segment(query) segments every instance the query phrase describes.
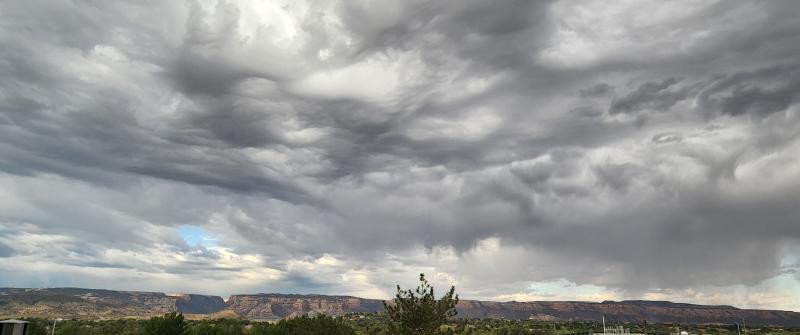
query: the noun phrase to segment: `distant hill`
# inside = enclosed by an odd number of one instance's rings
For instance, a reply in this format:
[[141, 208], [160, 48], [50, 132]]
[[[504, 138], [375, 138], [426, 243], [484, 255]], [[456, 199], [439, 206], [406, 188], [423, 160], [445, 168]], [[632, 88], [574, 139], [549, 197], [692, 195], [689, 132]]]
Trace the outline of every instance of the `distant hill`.
[[85, 319], [129, 317], [147, 317], [173, 311], [180, 311], [185, 313], [202, 314], [212, 313], [225, 309], [226, 305], [221, 297], [189, 294], [181, 295], [167, 295], [163, 293], [118, 291], [90, 289], [68, 288], [29, 289], [13, 288], [0, 288], [0, 317], [22, 316], [37, 317], [45, 317], [54, 316]]
[[619, 302], [605, 301], [601, 303], [589, 302], [554, 301], [520, 302], [461, 301], [457, 307], [460, 316], [471, 318], [541, 319], [578, 320], [588, 320], [599, 321], [604, 315], [607, 322], [641, 322], [646, 321], [652, 323], [709, 324], [734, 324], [744, 319], [748, 325], [800, 326], [800, 313], [788, 311], [741, 309], [729, 306], [700, 305], [662, 301], [647, 301], [636, 300]]
[[[272, 320], [305, 314], [316, 314], [341, 315], [353, 312], [377, 312], [383, 310], [383, 301], [347, 296], [270, 294], [233, 295], [225, 302], [221, 297], [191, 294], [169, 295], [163, 293], [102, 290], [70, 288], [29, 289], [13, 288], [0, 288], [0, 318], [23, 317], [59, 317], [85, 319], [132, 317], [148, 317], [174, 311], [190, 314], [194, 318], [230, 317], [235, 316], [256, 320]], [[554, 321], [561, 320], [590, 320], [599, 321], [603, 316], [610, 322], [641, 322], [645, 320], [651, 323], [707, 324], [712, 323], [731, 324], [745, 320], [750, 325], [800, 326], [800, 313], [787, 311], [740, 309], [731, 306], [705, 305], [642, 300], [591, 302], [557, 301], [513, 302], [499, 302], [463, 300], [457, 306], [459, 317], [478, 318], [531, 319]]]

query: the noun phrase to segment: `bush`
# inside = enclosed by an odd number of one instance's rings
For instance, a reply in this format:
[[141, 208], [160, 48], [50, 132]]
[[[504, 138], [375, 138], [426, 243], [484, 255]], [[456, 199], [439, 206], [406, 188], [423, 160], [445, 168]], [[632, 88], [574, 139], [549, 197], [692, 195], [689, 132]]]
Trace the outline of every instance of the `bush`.
[[263, 324], [253, 327], [251, 334], [254, 335], [355, 335], [355, 331], [340, 319], [322, 315], [311, 317], [304, 315], [304, 316], [288, 319], [284, 319], [273, 325], [269, 325]]
[[221, 319], [219, 320], [214, 320], [213, 322], [205, 320], [200, 322], [195, 323], [188, 328], [187, 335], [244, 335], [243, 329], [245, 325], [244, 322], [237, 320]]
[[144, 327], [144, 335], [183, 335], [186, 330], [186, 323], [182, 314], [183, 313], [179, 313], [171, 312], [158, 317], [154, 317], [147, 321]]

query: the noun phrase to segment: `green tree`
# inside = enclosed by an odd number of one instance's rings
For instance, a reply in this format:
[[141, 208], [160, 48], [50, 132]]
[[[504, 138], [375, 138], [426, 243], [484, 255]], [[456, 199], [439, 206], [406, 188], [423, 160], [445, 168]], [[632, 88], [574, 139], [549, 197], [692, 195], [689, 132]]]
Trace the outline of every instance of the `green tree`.
[[56, 334], [61, 335], [91, 335], [92, 333], [91, 328], [82, 325], [78, 323], [67, 323], [62, 326], [56, 328]]
[[214, 325], [217, 330], [217, 335], [244, 335], [244, 330], [245, 324], [242, 320], [232, 319], [220, 319], [216, 320]]
[[325, 315], [319, 315], [315, 317], [304, 316], [287, 319], [284, 319], [273, 325], [258, 325], [252, 329], [251, 334], [258, 335], [355, 335], [355, 331], [351, 327], [344, 323], [342, 319], [330, 317]]
[[221, 335], [222, 332], [216, 327], [208, 321], [204, 320], [189, 327], [187, 331], [187, 335]]
[[450, 290], [439, 300], [435, 299], [434, 289], [425, 278], [424, 274], [419, 274], [420, 285], [414, 290], [402, 290], [398, 284], [396, 297], [391, 304], [383, 303], [390, 320], [390, 328], [393, 333], [403, 335], [425, 335], [436, 334], [442, 325], [446, 323], [449, 318], [457, 314], [455, 307], [459, 299], [455, 292], [455, 287], [451, 286]]
[[49, 320], [40, 319], [24, 318], [23, 320], [30, 322], [27, 331], [27, 335], [49, 335], [48, 328]]
[[270, 324], [264, 322], [260, 322], [253, 325], [248, 334], [255, 335], [268, 335], [270, 334], [271, 326]]
[[162, 316], [154, 317], [148, 320], [144, 327], [144, 335], [183, 335], [186, 330], [186, 323], [182, 314], [182, 313], [173, 312], [165, 314]]

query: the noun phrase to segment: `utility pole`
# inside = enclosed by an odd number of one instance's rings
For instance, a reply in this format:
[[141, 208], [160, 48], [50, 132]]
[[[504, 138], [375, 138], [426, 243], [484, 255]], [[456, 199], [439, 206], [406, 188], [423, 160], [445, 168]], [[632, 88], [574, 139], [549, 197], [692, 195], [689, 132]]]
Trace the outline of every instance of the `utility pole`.
[[54, 319], [54, 321], [53, 326], [51, 331], [51, 335], [54, 335], [56, 324], [56, 322], [62, 320], [59, 318], [58, 318]]
[[745, 320], [746, 319], [742, 318], [742, 324], [743, 330], [745, 335], [747, 335], [746, 325]]

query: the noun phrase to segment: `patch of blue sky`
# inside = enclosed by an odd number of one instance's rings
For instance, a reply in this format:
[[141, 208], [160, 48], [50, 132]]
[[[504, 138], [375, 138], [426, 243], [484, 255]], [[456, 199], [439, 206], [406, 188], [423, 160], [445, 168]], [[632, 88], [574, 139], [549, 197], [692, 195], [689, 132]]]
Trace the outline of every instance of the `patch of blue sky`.
[[785, 248], [784, 253], [782, 256], [780, 263], [783, 268], [796, 268], [800, 267], [800, 247], [796, 247], [792, 246], [794, 247], [789, 247]]
[[542, 282], [534, 282], [529, 284], [528, 289], [531, 293], [541, 296], [548, 297], [560, 297], [569, 296], [584, 297], [605, 295], [609, 293], [607, 289], [599, 286], [588, 284], [578, 285], [570, 281], [563, 279], [558, 280]]
[[217, 239], [205, 229], [201, 227], [190, 225], [183, 225], [178, 228], [178, 232], [181, 237], [185, 240], [188, 245], [193, 246], [202, 246], [208, 248], [216, 246]]

